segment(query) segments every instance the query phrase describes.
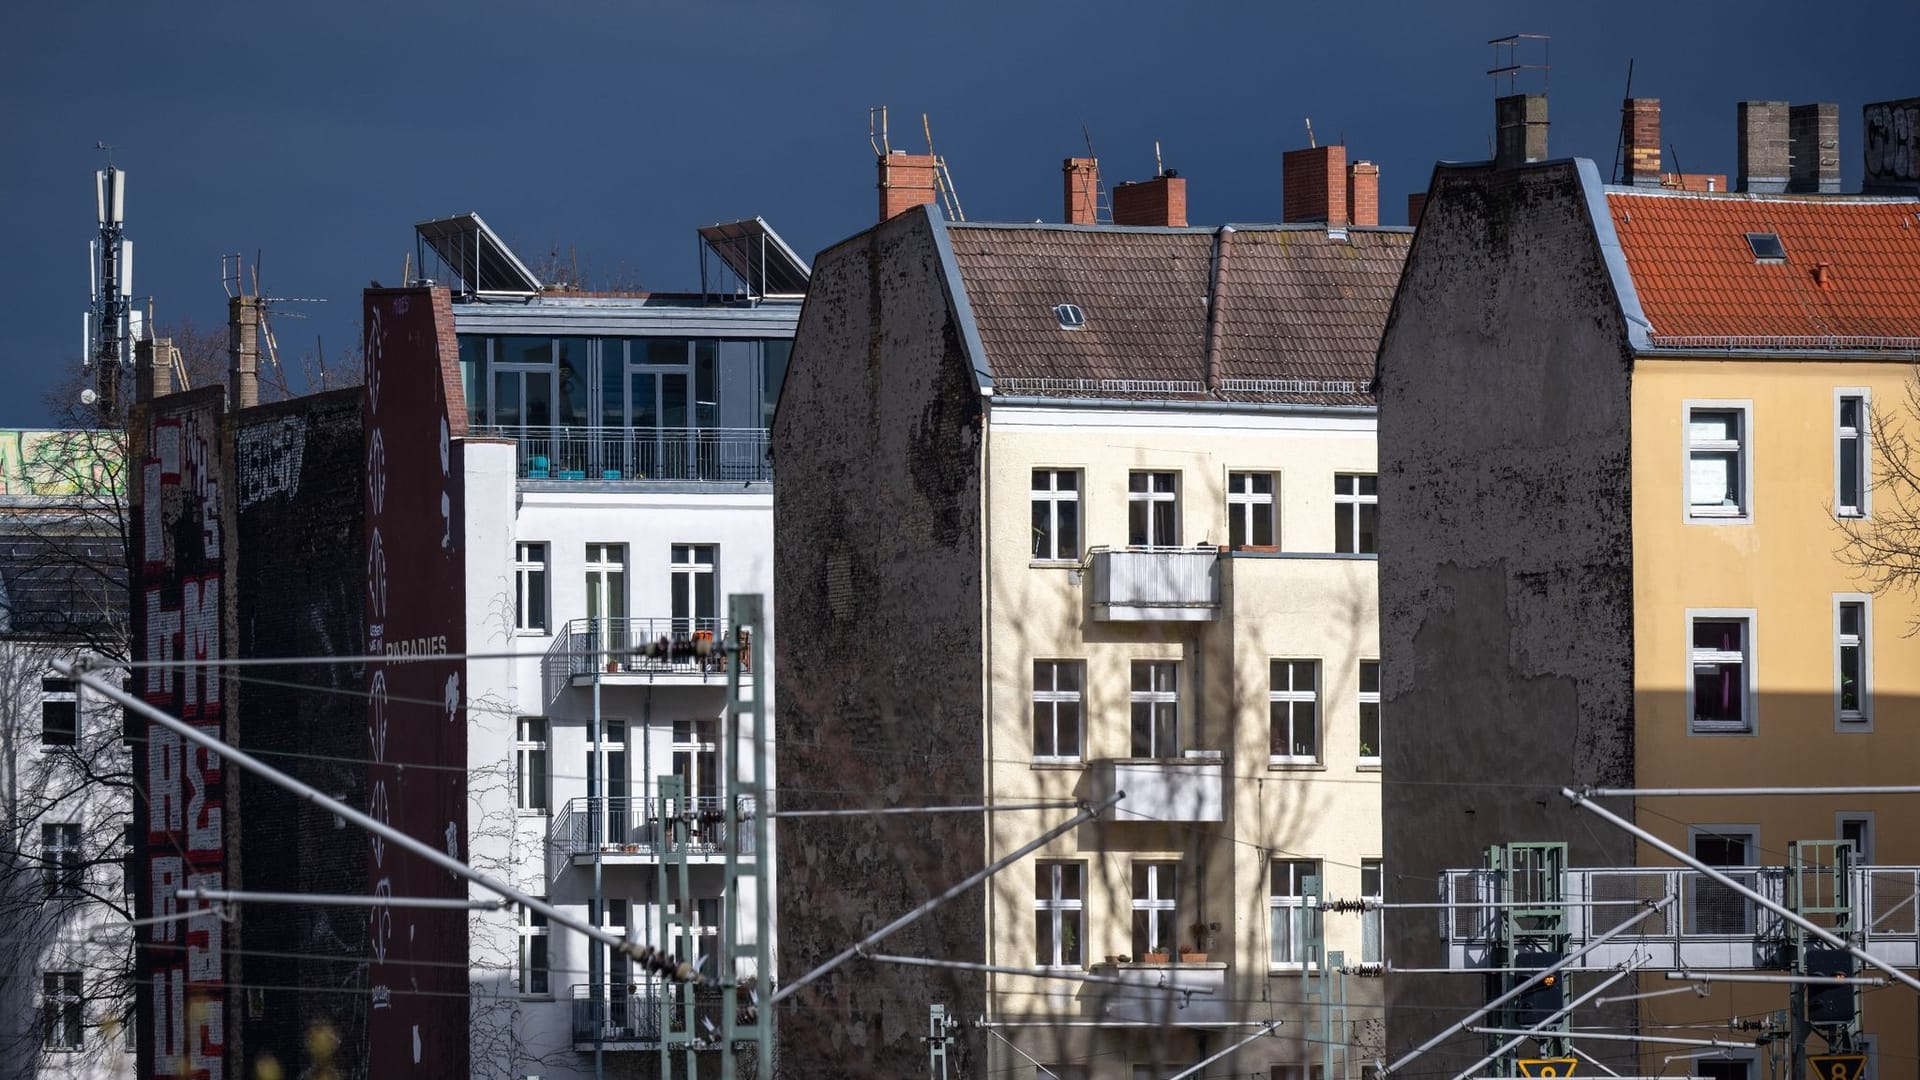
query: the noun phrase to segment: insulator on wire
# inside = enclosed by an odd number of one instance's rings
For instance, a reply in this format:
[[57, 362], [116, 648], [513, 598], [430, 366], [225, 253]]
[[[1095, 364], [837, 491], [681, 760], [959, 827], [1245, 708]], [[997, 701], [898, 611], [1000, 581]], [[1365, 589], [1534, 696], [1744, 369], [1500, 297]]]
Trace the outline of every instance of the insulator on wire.
[[639, 963], [644, 970], [684, 983], [700, 983], [701, 978], [691, 965], [682, 961], [678, 957], [651, 946], [627, 942], [621, 946], [621, 951]]

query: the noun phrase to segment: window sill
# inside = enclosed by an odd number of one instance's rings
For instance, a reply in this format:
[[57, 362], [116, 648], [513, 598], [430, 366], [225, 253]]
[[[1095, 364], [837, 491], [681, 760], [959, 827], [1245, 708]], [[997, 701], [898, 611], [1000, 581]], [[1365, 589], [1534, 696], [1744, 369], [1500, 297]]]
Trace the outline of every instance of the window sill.
[[1062, 771], [1083, 769], [1086, 765], [1083, 759], [1070, 759], [1048, 760], [1042, 759], [1031, 761], [1031, 768], [1038, 771]]
[[519, 818], [549, 818], [551, 815], [551, 809], [540, 809], [516, 808], [515, 815]]
[[1690, 725], [1688, 732], [1689, 736], [1722, 737], [1750, 737], [1756, 734], [1750, 727], [1744, 728], [1733, 728], [1703, 727]]
[[537, 1003], [551, 1003], [558, 1000], [550, 993], [515, 994], [515, 999], [522, 1002]]
[[1270, 758], [1268, 768], [1274, 771], [1322, 772], [1327, 771], [1328, 766], [1324, 762], [1297, 760], [1284, 758]]
[[1868, 716], [1843, 716], [1836, 718], [1835, 729], [1836, 733], [1851, 734], [1870, 734], [1873, 730], [1872, 718]]
[[1042, 569], [1055, 569], [1076, 570], [1081, 568], [1083, 563], [1078, 559], [1032, 559], [1029, 563], [1029, 568]]
[[1750, 525], [1752, 521], [1752, 515], [1745, 512], [1738, 512], [1723, 514], [1689, 512], [1685, 519], [1688, 524], [1723, 525]]
[[515, 637], [538, 638], [548, 638], [554, 636], [553, 631], [542, 629], [515, 628]]
[[1356, 766], [1356, 771], [1377, 773], [1382, 771], [1382, 767], [1379, 759], [1363, 759]]

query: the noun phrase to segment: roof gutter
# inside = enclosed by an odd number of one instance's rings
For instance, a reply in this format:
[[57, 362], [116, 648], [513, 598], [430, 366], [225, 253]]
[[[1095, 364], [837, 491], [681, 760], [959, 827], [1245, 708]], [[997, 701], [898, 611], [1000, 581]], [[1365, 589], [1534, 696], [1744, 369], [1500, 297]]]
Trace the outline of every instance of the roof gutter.
[[1223, 344], [1221, 338], [1221, 327], [1225, 303], [1222, 288], [1234, 227], [1224, 224], [1215, 231], [1208, 301], [1209, 305], [1204, 364], [1204, 383], [1209, 393], [1217, 389], [1223, 377]]
[[991, 400], [996, 407], [1032, 407], [1074, 409], [1155, 410], [1186, 412], [1237, 412], [1306, 415], [1351, 416], [1374, 416], [1378, 410], [1375, 405], [1317, 405], [1300, 403], [1174, 400], [1160, 399], [1133, 400], [1110, 398], [1077, 398], [994, 395]]

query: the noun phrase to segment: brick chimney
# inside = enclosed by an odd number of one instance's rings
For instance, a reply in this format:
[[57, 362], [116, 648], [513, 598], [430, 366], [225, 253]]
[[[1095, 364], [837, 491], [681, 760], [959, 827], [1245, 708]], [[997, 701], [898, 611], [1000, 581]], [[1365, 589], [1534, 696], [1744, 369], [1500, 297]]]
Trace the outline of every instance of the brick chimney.
[[1495, 168], [1511, 168], [1530, 162], [1546, 160], [1547, 154], [1548, 116], [1547, 97], [1543, 94], [1518, 94], [1495, 99], [1496, 125], [1496, 141]]
[[1409, 193], [1407, 200], [1408, 226], [1418, 226], [1428, 194], [1423, 191]]
[[1788, 190], [1797, 193], [1837, 194], [1840, 190], [1838, 107], [1834, 102], [1791, 106], [1789, 110], [1788, 137], [1790, 162]]
[[1171, 170], [1152, 180], [1119, 184], [1111, 191], [1113, 224], [1132, 226], [1165, 226], [1184, 227], [1188, 225], [1185, 180]]
[[1737, 134], [1735, 190], [1743, 192], [1778, 193], [1786, 190], [1790, 174], [1789, 103], [1784, 101], [1744, 101], [1737, 104]]
[[1622, 136], [1625, 152], [1626, 182], [1638, 186], [1658, 187], [1661, 183], [1660, 118], [1660, 103], [1658, 98], [1628, 98], [1622, 104]]
[[259, 404], [258, 362], [258, 333], [260, 297], [243, 294], [230, 298], [229, 304], [229, 407], [238, 409], [254, 407]]
[[1283, 154], [1283, 222], [1306, 222], [1326, 223], [1330, 228], [1344, 227], [1348, 221], [1346, 164], [1345, 146], [1330, 145], [1288, 151]]
[[937, 202], [936, 158], [932, 155], [911, 155], [899, 150], [878, 158], [878, 192], [879, 220], [884, 221], [914, 207]]
[[1346, 199], [1350, 223], [1359, 226], [1377, 226], [1379, 222], [1378, 189], [1380, 169], [1369, 161], [1357, 161], [1347, 168]]
[[1097, 198], [1099, 179], [1097, 158], [1089, 157], [1067, 157], [1063, 162], [1064, 222], [1074, 225], [1091, 225], [1097, 223]]

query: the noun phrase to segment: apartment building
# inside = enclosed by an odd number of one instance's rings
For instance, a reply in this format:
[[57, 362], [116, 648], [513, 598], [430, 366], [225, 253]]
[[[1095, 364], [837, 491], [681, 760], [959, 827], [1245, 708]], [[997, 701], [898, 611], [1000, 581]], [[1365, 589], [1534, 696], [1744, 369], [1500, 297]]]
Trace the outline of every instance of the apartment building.
[[[1672, 990], [1663, 969], [1764, 977], [1837, 973], [1775, 916], [1560, 797], [1560, 788], [1792, 788], [1911, 783], [1916, 607], [1898, 564], [1908, 547], [1914, 363], [1920, 356], [1920, 188], [1875, 141], [1873, 117], [1903, 110], [1910, 131], [1913, 102], [1868, 106], [1870, 196], [1839, 195], [1841, 150], [1835, 106], [1741, 102], [1734, 187], [1662, 182], [1657, 101], [1626, 102], [1627, 173], [1608, 184], [1592, 160], [1547, 158], [1544, 98], [1498, 101], [1499, 151], [1493, 162], [1439, 165], [1379, 353], [1382, 642], [1385, 712], [1411, 718], [1386, 745], [1384, 802], [1386, 859], [1406, 883], [1397, 900], [1456, 897], [1446, 920], [1423, 910], [1388, 912], [1395, 967], [1459, 970], [1389, 979], [1389, 1060], [1485, 1003], [1501, 955], [1474, 927], [1499, 920], [1457, 891], [1491, 844], [1565, 842], [1568, 897], [1674, 901], [1632, 937], [1643, 992]], [[1912, 965], [1914, 872], [1920, 849], [1907, 796], [1782, 795], [1611, 798], [1603, 804], [1680, 850], [1785, 903], [1804, 904], [1874, 954]], [[1571, 1041], [1578, 1052], [1641, 1072], [1755, 1080], [1771, 1067], [1804, 1068], [1806, 1053], [1866, 1053], [1865, 1076], [1907, 1069], [1916, 1054], [1912, 996], [1903, 989], [1860, 995], [1858, 1021], [1817, 1020], [1789, 986], [1705, 981], [1700, 990], [1573, 1014], [1573, 1026], [1720, 1038], [1733, 1048], [1668, 1065], [1686, 1047]], [[1456, 1073], [1506, 1039], [1461, 1035], [1407, 1068]], [[1626, 917], [1573, 907], [1571, 946]], [[1588, 960], [1565, 997], [1588, 993], [1622, 954]], [[1855, 870], [1840, 862], [1833, 840], [1849, 843]]]
[[[1250, 1039], [1212, 1069], [1290, 1077], [1331, 1066], [1355, 1074], [1379, 1043], [1379, 982], [1329, 970], [1379, 962], [1377, 926], [1359, 914], [1320, 916], [1316, 898], [1379, 895], [1380, 664], [1376, 631], [1373, 352], [1411, 232], [1373, 223], [1374, 168], [1328, 146], [1287, 155], [1286, 224], [1190, 228], [1184, 179], [1170, 173], [1112, 189], [1110, 225], [1092, 158], [1064, 164], [1065, 225], [952, 223], [931, 205], [935, 181], [907, 154], [880, 158], [881, 222], [821, 254], [774, 431], [776, 574], [784, 641], [779, 674], [781, 809], [951, 810], [782, 820], [781, 983], [793, 982], [877, 927], [1006, 859], [1006, 867], [866, 951], [991, 969], [909, 966], [860, 956], [797, 992], [780, 1031], [785, 1075], [912, 1075], [926, 1068], [931, 1009], [971, 1022], [934, 1035], [955, 1074], [1122, 1078], [1167, 1075]], [[1119, 801], [1077, 826], [1079, 809]], [[1330, 1030], [1323, 1003], [1346, 1006]]]
[[[760, 220], [702, 228], [707, 275], [698, 293], [596, 293], [545, 284], [474, 214], [419, 224], [422, 264], [450, 274], [467, 427], [467, 638], [470, 660], [468, 829], [474, 862], [597, 924], [686, 955], [710, 979], [719, 974], [726, 851], [770, 865], [771, 853], [753, 850], [750, 829], [729, 836], [724, 811], [727, 770], [751, 748], [724, 745], [721, 718], [728, 705], [727, 667], [719, 656], [646, 659], [633, 651], [661, 640], [711, 644], [731, 635], [730, 595], [769, 597], [746, 660], [750, 684], [766, 670], [772, 618], [772, 515], [766, 429], [782, 380], [809, 268]], [[718, 989], [700, 991], [691, 1025], [685, 1001], [607, 950], [521, 914], [488, 912], [471, 921], [473, 1066], [477, 1075], [561, 1077], [650, 1073], [670, 1055], [718, 1051]], [[749, 878], [741, 894], [741, 950], [753, 944], [765, 896]]]
[[114, 779], [128, 769], [117, 710], [78, 692], [75, 683], [50, 665], [91, 651], [124, 652], [124, 553], [119, 544], [124, 456], [116, 433], [79, 430], [0, 431], [0, 797], [6, 826], [0, 841], [0, 914], [8, 928], [0, 937], [0, 1047], [12, 1076], [89, 1079], [132, 1076], [133, 990], [129, 936], [121, 925], [132, 908], [125, 868], [132, 800]]

